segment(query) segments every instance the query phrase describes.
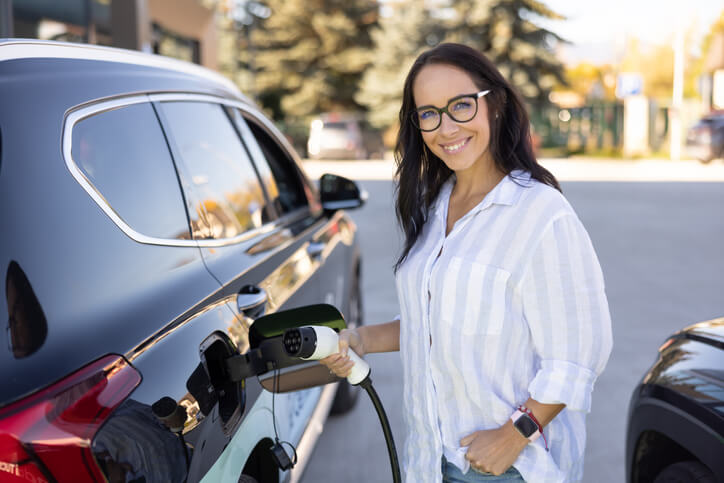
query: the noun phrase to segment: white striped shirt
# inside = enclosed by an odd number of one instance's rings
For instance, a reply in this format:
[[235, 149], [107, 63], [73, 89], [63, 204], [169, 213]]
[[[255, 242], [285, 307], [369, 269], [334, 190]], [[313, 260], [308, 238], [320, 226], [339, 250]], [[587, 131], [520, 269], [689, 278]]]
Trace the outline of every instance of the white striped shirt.
[[528, 172], [514, 171], [504, 179], [475, 207], [458, 220], [446, 238], [447, 208], [455, 177], [445, 182], [418, 239], [395, 276], [401, 312], [400, 346], [404, 377], [404, 413], [407, 432], [403, 456], [406, 482], [415, 483], [440, 481], [442, 456], [465, 472], [470, 468], [459, 440], [476, 431], [503, 426], [518, 406], [531, 397], [542, 404], [564, 403], [567, 407], [544, 428], [550, 451], [546, 452], [542, 438], [527, 446], [513, 464], [527, 482], [568, 482], [582, 479], [585, 441], [585, 414], [589, 412], [594, 381], [604, 368], [612, 347], [611, 323], [601, 270], [589, 237], [569, 203], [557, 190], [531, 179]]

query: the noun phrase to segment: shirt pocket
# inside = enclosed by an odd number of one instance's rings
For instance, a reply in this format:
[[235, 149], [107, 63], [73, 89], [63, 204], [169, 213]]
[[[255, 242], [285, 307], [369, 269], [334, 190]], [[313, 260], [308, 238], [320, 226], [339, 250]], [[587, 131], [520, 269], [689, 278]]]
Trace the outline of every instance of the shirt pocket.
[[495, 335], [500, 334], [504, 326], [508, 288], [510, 273], [500, 268], [459, 257], [452, 257], [444, 278], [441, 305], [441, 318], [443, 322], [451, 325], [450, 330], [460, 331], [467, 335]]

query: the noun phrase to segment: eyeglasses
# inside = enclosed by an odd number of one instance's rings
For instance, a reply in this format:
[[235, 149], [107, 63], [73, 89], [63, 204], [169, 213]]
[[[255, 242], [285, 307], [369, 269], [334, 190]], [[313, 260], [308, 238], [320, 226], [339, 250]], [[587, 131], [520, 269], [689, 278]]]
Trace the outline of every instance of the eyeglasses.
[[443, 108], [438, 108], [431, 105], [419, 107], [411, 113], [411, 119], [414, 125], [423, 132], [430, 132], [435, 130], [441, 125], [443, 113], [447, 113], [451, 120], [460, 123], [469, 122], [476, 116], [478, 109], [478, 99], [488, 94], [491, 90], [484, 90], [476, 93], [457, 96], [449, 100], [447, 105]]

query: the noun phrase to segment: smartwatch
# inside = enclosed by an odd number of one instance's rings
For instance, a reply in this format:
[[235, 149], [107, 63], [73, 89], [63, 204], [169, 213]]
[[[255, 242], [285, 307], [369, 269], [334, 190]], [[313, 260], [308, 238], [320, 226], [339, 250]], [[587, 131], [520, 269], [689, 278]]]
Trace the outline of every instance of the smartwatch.
[[518, 406], [516, 410], [510, 418], [516, 430], [531, 442], [533, 442], [541, 436], [543, 436], [544, 445], [547, 452], [549, 450], [546, 438], [543, 432], [543, 428], [533, 414], [531, 410], [524, 406]]
[[535, 441], [541, 434], [541, 433], [537, 424], [527, 413], [520, 410], [519, 407], [510, 418], [516, 430], [527, 439], [531, 442]]

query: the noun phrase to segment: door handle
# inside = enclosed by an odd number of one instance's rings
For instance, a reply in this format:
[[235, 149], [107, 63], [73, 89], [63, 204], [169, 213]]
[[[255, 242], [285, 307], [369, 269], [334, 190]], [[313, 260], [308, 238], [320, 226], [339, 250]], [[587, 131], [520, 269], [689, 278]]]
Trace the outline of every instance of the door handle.
[[320, 259], [325, 248], [326, 244], [322, 242], [316, 242], [312, 241], [314, 242], [310, 242], [307, 248], [307, 252], [310, 257], [315, 260], [319, 260]]
[[266, 291], [262, 288], [255, 285], [244, 285], [237, 296], [237, 305], [239, 312], [248, 317], [254, 319], [264, 315], [268, 298]]

